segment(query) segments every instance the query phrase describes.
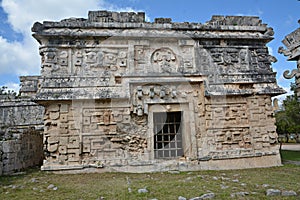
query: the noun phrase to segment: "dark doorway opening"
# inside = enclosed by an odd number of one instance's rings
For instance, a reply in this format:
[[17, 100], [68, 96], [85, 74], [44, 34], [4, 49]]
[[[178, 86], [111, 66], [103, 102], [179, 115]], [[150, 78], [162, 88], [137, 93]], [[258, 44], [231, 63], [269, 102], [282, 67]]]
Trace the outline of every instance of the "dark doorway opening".
[[157, 113], [153, 113], [154, 127], [154, 152], [155, 158], [170, 158], [179, 157], [183, 156], [182, 137], [181, 128], [182, 116], [182, 112], [155, 112]]

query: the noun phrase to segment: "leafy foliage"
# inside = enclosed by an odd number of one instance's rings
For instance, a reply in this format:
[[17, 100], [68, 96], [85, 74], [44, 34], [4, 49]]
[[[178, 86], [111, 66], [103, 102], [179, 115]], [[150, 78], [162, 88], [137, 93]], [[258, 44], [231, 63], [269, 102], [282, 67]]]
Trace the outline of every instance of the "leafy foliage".
[[[295, 93], [294, 95], [288, 96], [286, 98], [283, 102], [283, 109], [275, 114], [277, 130], [277, 133], [282, 134], [286, 136], [286, 143], [287, 141], [288, 143], [290, 134], [294, 134], [299, 135], [295, 138], [297, 142], [299, 142], [300, 124], [300, 102]], [[291, 90], [295, 89], [294, 85], [291, 85]]]
[[15, 91], [11, 90], [7, 90], [7, 87], [5, 86], [1, 86], [0, 89], [0, 95], [9, 95], [16, 96], [17, 94]]

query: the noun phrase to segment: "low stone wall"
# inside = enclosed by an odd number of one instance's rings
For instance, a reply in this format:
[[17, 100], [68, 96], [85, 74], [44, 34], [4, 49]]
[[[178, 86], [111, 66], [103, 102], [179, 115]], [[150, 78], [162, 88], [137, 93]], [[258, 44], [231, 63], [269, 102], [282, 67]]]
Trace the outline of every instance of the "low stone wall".
[[43, 117], [44, 108], [30, 101], [30, 98], [16, 98], [15, 96], [1, 95], [0, 100], [0, 175], [10, 174], [23, 169], [41, 164], [43, 157], [43, 138], [42, 134], [43, 130]]
[[14, 135], [15, 137], [8, 140], [2, 141], [0, 143], [0, 174], [10, 174], [32, 166], [40, 165], [43, 159], [43, 141], [41, 131], [32, 129], [28, 129], [23, 132], [15, 133]]

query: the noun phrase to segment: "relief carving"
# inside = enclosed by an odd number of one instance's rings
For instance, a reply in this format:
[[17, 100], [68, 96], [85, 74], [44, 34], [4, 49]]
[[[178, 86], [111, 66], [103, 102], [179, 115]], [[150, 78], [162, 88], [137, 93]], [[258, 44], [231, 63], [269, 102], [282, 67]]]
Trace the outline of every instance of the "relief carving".
[[63, 66], [69, 65], [68, 64], [68, 52], [66, 51], [61, 51], [59, 55], [59, 64]]
[[169, 73], [176, 72], [177, 70], [177, 61], [176, 56], [171, 49], [167, 48], [163, 48], [156, 50], [152, 55], [151, 59], [151, 63], [152, 63], [156, 64], [159, 68], [159, 70], [157, 71], [164, 73]]
[[127, 52], [124, 50], [119, 50], [105, 49], [107, 50], [103, 50], [103, 66], [108, 67], [110, 67], [111, 70], [117, 70], [117, 67], [126, 67], [127, 65]]
[[140, 71], [145, 69], [147, 63], [146, 58], [147, 51], [145, 46], [141, 45], [136, 45], [134, 48], [134, 60], [135, 64], [134, 65], [136, 70]]
[[96, 63], [97, 61], [97, 53], [92, 51], [88, 51], [87, 53], [86, 51], [86, 62], [89, 63]]

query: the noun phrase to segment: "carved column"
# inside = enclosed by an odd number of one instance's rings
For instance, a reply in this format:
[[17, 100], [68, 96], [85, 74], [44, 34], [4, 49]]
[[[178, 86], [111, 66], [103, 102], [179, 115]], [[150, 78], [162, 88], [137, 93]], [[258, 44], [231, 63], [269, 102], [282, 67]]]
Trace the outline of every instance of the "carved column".
[[[295, 91], [298, 98], [300, 101], [300, 28], [299, 28], [294, 31], [286, 36], [284, 40], [282, 42], [286, 47], [286, 49], [282, 48], [284, 47], [279, 47], [278, 52], [282, 54], [287, 57], [289, 61], [297, 61], [297, 69], [293, 69], [291, 72], [288, 70], [285, 71], [283, 75], [286, 79], [290, 79], [294, 77], [295, 77], [295, 82], [296, 86]], [[300, 23], [300, 19], [298, 22]]]

